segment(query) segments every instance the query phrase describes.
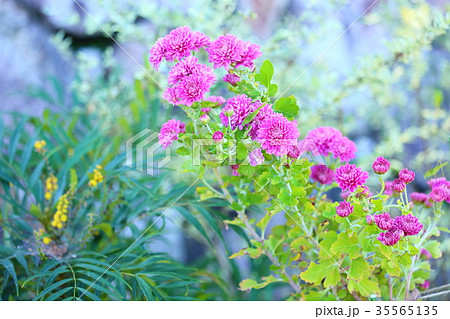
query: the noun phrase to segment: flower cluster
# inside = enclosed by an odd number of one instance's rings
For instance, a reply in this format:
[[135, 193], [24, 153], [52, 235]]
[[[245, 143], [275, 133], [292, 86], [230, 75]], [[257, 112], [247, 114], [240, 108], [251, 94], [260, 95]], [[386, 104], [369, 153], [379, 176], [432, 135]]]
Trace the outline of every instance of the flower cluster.
[[46, 200], [50, 200], [52, 196], [52, 195], [58, 188], [58, 184], [57, 186], [58, 179], [52, 174], [46, 178], [45, 183], [45, 191], [44, 196]]
[[416, 235], [423, 229], [423, 225], [419, 222], [418, 218], [411, 214], [398, 216], [394, 219], [391, 218], [389, 213], [384, 213], [375, 215], [374, 220], [377, 226], [382, 230], [387, 230], [383, 234], [383, 232], [378, 235], [377, 239], [383, 243], [384, 245], [391, 246], [395, 245], [403, 236], [411, 236]]
[[64, 223], [67, 221], [68, 207], [69, 205], [68, 194], [63, 194], [58, 201], [57, 205], [57, 209], [53, 217], [53, 219], [50, 226], [60, 229], [64, 227]]
[[101, 165], [97, 165], [96, 167], [90, 175], [88, 185], [93, 188], [94, 187], [103, 182], [104, 178], [103, 174], [101, 170], [103, 169]]
[[339, 158], [342, 162], [347, 162], [356, 157], [355, 153], [357, 151], [355, 143], [346, 137], [338, 130], [332, 127], [320, 127], [310, 131], [300, 143], [300, 146], [302, 153], [306, 152], [310, 152], [315, 155], [327, 156], [332, 154], [334, 158]]

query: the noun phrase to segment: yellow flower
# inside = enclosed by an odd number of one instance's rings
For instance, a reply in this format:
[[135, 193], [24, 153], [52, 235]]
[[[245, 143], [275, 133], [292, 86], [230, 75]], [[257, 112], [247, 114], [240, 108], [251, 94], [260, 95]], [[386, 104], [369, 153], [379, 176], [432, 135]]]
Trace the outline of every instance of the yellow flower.
[[46, 178], [45, 183], [45, 194], [44, 196], [46, 200], [50, 200], [54, 191], [56, 191], [58, 188], [57, 182], [58, 180], [53, 174]]
[[67, 222], [68, 216], [67, 218], [69, 202], [68, 198], [68, 194], [67, 193], [63, 195], [62, 195], [58, 201], [56, 207], [56, 211], [53, 217], [53, 219], [50, 226], [60, 229], [64, 227], [64, 223]]
[[41, 150], [46, 146], [46, 142], [43, 140], [37, 140], [36, 142], [35, 140], [34, 146], [36, 150], [36, 151], [40, 151]]
[[44, 237], [43, 239], [43, 243], [47, 245], [50, 243], [51, 243], [52, 239], [49, 237]]
[[104, 177], [101, 170], [104, 168], [100, 165], [96, 165], [96, 167], [91, 174], [87, 174], [89, 175], [89, 181], [88, 185], [92, 188], [96, 186], [104, 181]]

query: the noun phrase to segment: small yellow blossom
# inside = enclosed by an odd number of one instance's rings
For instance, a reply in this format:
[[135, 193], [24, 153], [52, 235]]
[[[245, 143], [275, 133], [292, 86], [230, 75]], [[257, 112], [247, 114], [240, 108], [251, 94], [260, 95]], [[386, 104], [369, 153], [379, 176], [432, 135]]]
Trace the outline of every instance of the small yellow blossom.
[[44, 196], [46, 200], [50, 200], [52, 196], [52, 195], [58, 188], [57, 182], [58, 180], [53, 174], [46, 178], [45, 183], [45, 194]]
[[101, 170], [104, 168], [100, 165], [96, 165], [96, 167], [90, 175], [89, 173], [89, 181], [88, 185], [92, 188], [96, 186], [104, 181], [104, 177]]
[[49, 237], [44, 237], [43, 239], [43, 243], [47, 245], [50, 243], [51, 243], [52, 239]]
[[45, 140], [37, 140], [36, 142], [35, 140], [34, 146], [36, 150], [36, 151], [40, 151], [44, 149], [43, 148], [47, 145], [46, 144]]
[[67, 218], [69, 202], [68, 199], [68, 194], [63, 194], [58, 201], [57, 205], [57, 209], [53, 217], [53, 219], [50, 226], [60, 229], [64, 227], [63, 223], [67, 222], [68, 216]]

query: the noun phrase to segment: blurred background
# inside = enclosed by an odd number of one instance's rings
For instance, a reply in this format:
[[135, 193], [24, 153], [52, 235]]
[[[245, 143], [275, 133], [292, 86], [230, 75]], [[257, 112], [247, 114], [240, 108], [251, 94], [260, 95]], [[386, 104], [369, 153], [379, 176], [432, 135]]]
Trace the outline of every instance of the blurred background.
[[[39, 119], [47, 112], [60, 115], [57, 120], [66, 123], [73, 117], [90, 118], [105, 135], [114, 137], [117, 152], [123, 151], [126, 139], [147, 127], [156, 131], [164, 121], [182, 114], [171, 107], [161, 98], [162, 91], [146, 75], [143, 68], [162, 84], [166, 83], [167, 65], [157, 73], [148, 66], [148, 51], [157, 39], [176, 27], [186, 25], [213, 38], [228, 32], [262, 47], [263, 56], [258, 63], [270, 58], [275, 67], [275, 81], [279, 86], [278, 94], [295, 95], [301, 108], [298, 120], [301, 135], [318, 126], [335, 126], [357, 143], [359, 164], [367, 169], [375, 156], [383, 156], [391, 160], [394, 172], [406, 166], [416, 172], [415, 190], [424, 192], [428, 189], [423, 174], [440, 163], [449, 161], [450, 131], [450, 3], [445, 0], [378, 0], [330, 0], [251, 0], [229, 1], [198, 0], [194, 1], [114, 0], [0, 0], [0, 108], [6, 130], [12, 131], [21, 117], [28, 116]], [[241, 246], [241, 237], [230, 231], [222, 231], [229, 248], [212, 248], [190, 223], [169, 213], [164, 226], [164, 239], [152, 244], [152, 249], [166, 252], [180, 262], [197, 267], [214, 267], [226, 263], [226, 251], [236, 252]], [[434, 286], [450, 283], [449, 262], [450, 240], [444, 236], [444, 257], [435, 263]], [[241, 274], [236, 276], [234, 266], [228, 266], [228, 278], [235, 276], [247, 277], [260, 271], [258, 261], [238, 260]], [[264, 290], [252, 293], [251, 299], [278, 298], [280, 291]], [[161, 193], [169, 193], [174, 185], [185, 177], [176, 176], [164, 186]], [[448, 165], [438, 173], [450, 177]], [[360, 15], [372, 5], [365, 15], [353, 25]], [[309, 69], [310, 65], [325, 52], [324, 56]], [[330, 48], [345, 30], [350, 27], [348, 31]], [[237, 278], [224, 284], [235, 285]]]

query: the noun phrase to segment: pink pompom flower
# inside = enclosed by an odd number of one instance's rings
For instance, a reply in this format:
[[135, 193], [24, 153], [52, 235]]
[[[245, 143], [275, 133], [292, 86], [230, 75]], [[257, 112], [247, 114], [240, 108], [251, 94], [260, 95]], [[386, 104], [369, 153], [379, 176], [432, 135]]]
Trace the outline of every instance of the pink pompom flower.
[[280, 156], [286, 155], [291, 150], [293, 146], [297, 145], [297, 140], [300, 134], [297, 128], [297, 121], [290, 121], [280, 113], [275, 113], [266, 117], [261, 123], [259, 127], [257, 139], [263, 149], [269, 154]]
[[163, 95], [164, 98], [172, 104], [177, 105], [185, 105], [189, 107], [195, 102], [198, 102], [203, 100], [207, 92], [209, 92], [211, 86], [214, 82], [214, 78], [211, 77], [207, 74], [200, 75], [193, 75], [187, 76], [182, 78], [175, 87], [169, 87]]
[[344, 202], [340, 202], [338, 206], [336, 208], [336, 212], [338, 216], [342, 217], [346, 217], [350, 215], [353, 212], [354, 208], [349, 202], [343, 201]]
[[391, 229], [384, 233], [380, 233], [377, 239], [387, 246], [392, 246], [396, 244], [403, 236], [404, 234], [402, 230], [395, 229]]
[[333, 176], [335, 180], [338, 184], [340, 188], [344, 191], [348, 189], [352, 192], [356, 190], [358, 186], [362, 186], [365, 183], [369, 176], [368, 172], [364, 171], [363, 172], [361, 168], [357, 168], [355, 164], [350, 164], [348, 163], [336, 169]]
[[173, 30], [166, 36], [157, 40], [154, 46], [150, 50], [150, 56], [149, 60], [156, 71], [163, 59], [170, 61], [174, 61], [176, 60], [181, 61], [182, 59], [191, 55], [191, 51], [198, 51], [201, 47], [205, 48], [209, 46], [210, 42], [209, 38], [202, 33], [191, 31], [188, 26], [180, 27]]
[[[219, 116], [222, 124], [227, 127], [231, 125], [231, 129], [234, 130], [237, 128], [242, 129], [244, 127], [243, 123], [246, 117], [251, 113], [253, 108], [252, 106], [253, 102], [251, 98], [248, 97], [244, 94], [242, 94], [228, 99]], [[226, 116], [230, 114], [232, 116]]]
[[392, 183], [392, 190], [396, 192], [396, 193], [400, 193], [404, 191], [406, 187], [406, 185], [404, 181], [400, 179], [395, 179]]
[[239, 67], [244, 66], [253, 70], [254, 66], [253, 61], [263, 54], [259, 51], [260, 47], [258, 45], [242, 41], [235, 36], [230, 34], [224, 36], [220, 36], [217, 40], [213, 41], [207, 50], [209, 54], [209, 62], [213, 63], [215, 68], [223, 67], [227, 69], [231, 66]]
[[397, 229], [401, 229], [404, 233], [405, 235], [409, 236], [416, 235], [423, 229], [423, 225], [419, 222], [418, 218], [412, 215], [413, 214], [407, 214], [409, 215], [405, 215], [397, 216], [394, 221], [393, 227]]
[[165, 149], [171, 145], [173, 141], [178, 140], [178, 137], [180, 133], [186, 133], [185, 126], [185, 124], [178, 120], [172, 119], [162, 125], [160, 133], [158, 135], [159, 142], [163, 147], [163, 149]]
[[320, 183], [321, 184], [331, 184], [333, 181], [333, 170], [329, 168], [325, 165], [315, 165], [311, 167], [311, 176], [310, 174], [311, 179]]
[[390, 213], [384, 212], [386, 213], [378, 214], [374, 215], [375, 222], [380, 229], [384, 230], [388, 230], [392, 228], [394, 224], [394, 219], [391, 218], [389, 214]]
[[212, 137], [215, 142], [219, 142], [222, 141], [222, 140], [224, 136], [224, 135], [221, 131], [218, 131], [214, 132]]
[[387, 173], [390, 167], [390, 162], [383, 157], [379, 157], [373, 162], [372, 167], [373, 171], [377, 174], [381, 175]]
[[339, 137], [341, 138], [336, 139], [335, 143], [332, 144], [330, 150], [333, 155], [334, 158], [339, 158], [342, 162], [347, 162], [356, 157], [356, 153], [357, 149], [355, 143], [349, 139], [345, 136]]
[[399, 173], [399, 179], [403, 181], [405, 184], [409, 184], [410, 183], [414, 180], [415, 176], [415, 174], [414, 172], [409, 170], [405, 168], [406, 169], [402, 169]]

